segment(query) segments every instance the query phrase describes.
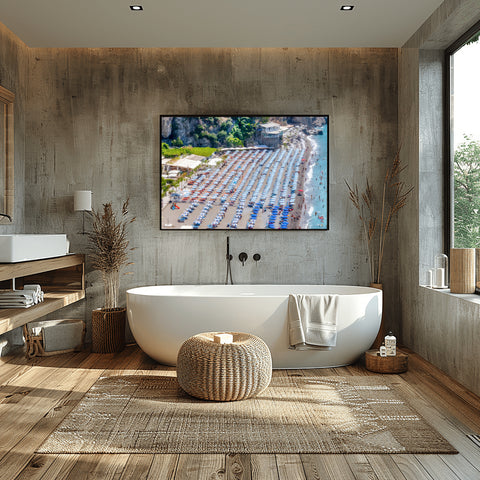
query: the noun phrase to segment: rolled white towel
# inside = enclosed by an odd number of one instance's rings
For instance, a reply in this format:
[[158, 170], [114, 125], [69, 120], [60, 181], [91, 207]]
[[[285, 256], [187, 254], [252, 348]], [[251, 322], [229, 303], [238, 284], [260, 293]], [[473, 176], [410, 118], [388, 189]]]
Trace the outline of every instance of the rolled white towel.
[[33, 296], [34, 303], [37, 304], [43, 300], [42, 296], [42, 292], [41, 288], [39, 284], [27, 284], [29, 285], [24, 285], [24, 286], [23, 290], [26, 291], [31, 292]]
[[41, 286], [38, 284], [27, 284], [29, 285], [24, 285], [23, 289], [26, 290], [33, 290], [40, 294], [41, 290]]
[[34, 284], [30, 285], [24, 285], [22, 290], [26, 290], [33, 293], [33, 300], [36, 306], [37, 303], [43, 302], [43, 295], [42, 288], [37, 284]]

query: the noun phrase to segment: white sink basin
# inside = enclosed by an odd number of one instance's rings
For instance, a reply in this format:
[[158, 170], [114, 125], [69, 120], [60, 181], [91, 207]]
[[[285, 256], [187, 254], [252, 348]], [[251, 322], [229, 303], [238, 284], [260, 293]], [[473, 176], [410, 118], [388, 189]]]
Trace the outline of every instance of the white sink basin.
[[9, 234], [0, 236], [0, 263], [10, 263], [34, 260], [62, 256], [68, 254], [68, 242], [65, 234]]

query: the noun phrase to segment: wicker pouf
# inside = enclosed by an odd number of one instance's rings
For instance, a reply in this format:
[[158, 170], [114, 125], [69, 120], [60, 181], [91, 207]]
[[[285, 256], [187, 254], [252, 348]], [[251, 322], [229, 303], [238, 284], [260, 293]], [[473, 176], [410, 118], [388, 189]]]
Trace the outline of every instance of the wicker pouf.
[[209, 332], [195, 335], [184, 342], [179, 351], [177, 359], [177, 377], [180, 385], [189, 395], [206, 400], [229, 401], [244, 399], [257, 395], [266, 389], [270, 382], [272, 373], [272, 363], [270, 351], [264, 341], [258, 337], [250, 334], [234, 332], [229, 332], [233, 337], [233, 343], [221, 344], [214, 342], [214, 335], [219, 332]]

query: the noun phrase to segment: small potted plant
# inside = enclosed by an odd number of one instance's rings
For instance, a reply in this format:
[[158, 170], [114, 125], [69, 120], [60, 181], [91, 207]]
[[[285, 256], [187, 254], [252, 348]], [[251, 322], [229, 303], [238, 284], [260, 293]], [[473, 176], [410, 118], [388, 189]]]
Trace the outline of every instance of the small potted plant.
[[92, 351], [96, 353], [111, 353], [120, 351], [124, 348], [126, 309], [118, 306], [120, 275], [121, 271], [128, 263], [129, 242], [127, 238], [127, 227], [136, 219], [130, 217], [128, 211], [128, 199], [122, 205], [121, 216], [118, 220], [110, 202], [104, 204], [102, 210], [92, 211], [92, 230], [88, 235], [93, 269], [101, 272], [104, 287], [105, 299], [104, 307], [92, 311]]

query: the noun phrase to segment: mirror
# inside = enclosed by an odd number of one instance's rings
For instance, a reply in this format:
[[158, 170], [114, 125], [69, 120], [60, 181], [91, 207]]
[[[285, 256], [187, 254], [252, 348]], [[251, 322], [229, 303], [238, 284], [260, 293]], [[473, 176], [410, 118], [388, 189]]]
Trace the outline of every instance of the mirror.
[[0, 224], [7, 224], [13, 221], [14, 203], [14, 101], [15, 95], [5, 88], [0, 86], [0, 214], [8, 215], [11, 218], [0, 216]]

